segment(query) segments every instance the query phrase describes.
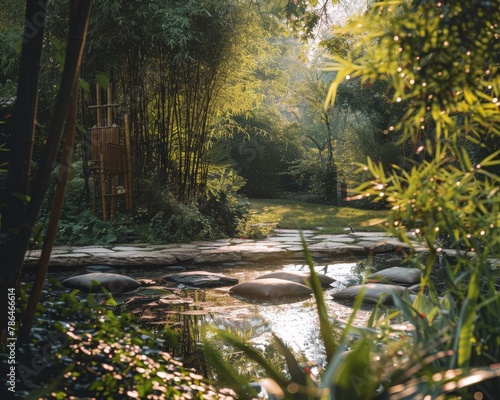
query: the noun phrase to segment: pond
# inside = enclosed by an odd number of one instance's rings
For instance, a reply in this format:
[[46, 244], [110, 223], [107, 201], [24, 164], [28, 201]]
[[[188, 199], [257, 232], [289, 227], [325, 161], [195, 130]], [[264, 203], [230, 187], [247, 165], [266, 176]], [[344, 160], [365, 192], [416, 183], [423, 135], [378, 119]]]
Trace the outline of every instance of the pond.
[[[173, 293], [174, 300], [160, 302], [160, 295], [142, 297], [133, 292], [114, 295], [115, 299], [138, 317], [141, 322], [152, 331], [157, 332], [166, 324], [179, 334], [179, 345], [165, 349], [179, 359], [188, 367], [196, 368], [200, 373], [207, 373], [204, 360], [198, 345], [201, 341], [200, 329], [204, 324], [236, 332], [261, 348], [267, 347], [273, 332], [293, 351], [309, 362], [323, 364], [324, 355], [322, 342], [320, 338], [318, 317], [314, 297], [284, 298], [277, 300], [252, 299], [231, 295], [228, 287], [204, 289], [194, 289], [163, 280], [165, 276], [172, 273], [172, 267], [118, 267], [103, 267], [103, 271], [126, 275], [151, 285], [167, 288]], [[316, 272], [327, 275], [336, 281], [324, 289], [324, 297], [329, 316], [334, 320], [346, 321], [352, 313], [352, 301], [335, 300], [330, 296], [333, 292], [348, 286], [360, 283], [365, 273], [375, 266], [373, 260], [352, 258], [343, 262], [335, 261], [322, 263], [315, 266]], [[309, 271], [309, 267], [298, 260], [294, 261], [285, 263], [280, 262], [258, 263], [224, 263], [215, 265], [179, 266], [188, 270], [202, 270], [226, 275], [244, 282], [264, 274], [277, 271]], [[61, 281], [71, 276], [95, 271], [92, 267], [67, 269], [69, 268], [51, 268], [48, 277]], [[364, 303], [353, 321], [355, 325], [364, 326], [374, 306]], [[47, 282], [51, 292], [71, 289], [57, 287]], [[27, 271], [25, 278], [28, 281], [32, 280], [34, 273]], [[385, 314], [383, 307], [380, 311]]]

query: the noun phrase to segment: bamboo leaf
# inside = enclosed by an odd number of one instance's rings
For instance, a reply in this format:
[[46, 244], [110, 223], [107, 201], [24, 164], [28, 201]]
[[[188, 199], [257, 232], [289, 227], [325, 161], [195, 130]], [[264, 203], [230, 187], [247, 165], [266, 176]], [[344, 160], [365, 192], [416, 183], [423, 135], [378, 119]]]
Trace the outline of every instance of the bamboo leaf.
[[110, 82], [109, 84], [109, 79], [107, 75], [105, 74], [99, 73], [97, 74], [96, 75], [96, 81], [99, 86], [105, 89], [108, 89]]
[[454, 348], [456, 354], [452, 359], [450, 366], [454, 366], [455, 361], [459, 367], [465, 367], [468, 363], [471, 357], [474, 322], [476, 314], [476, 309], [477, 299], [479, 295], [479, 273], [480, 269], [478, 267], [472, 274], [468, 287], [467, 297], [464, 301], [460, 311], [456, 329], [459, 334], [455, 337]]
[[480, 162], [481, 166], [488, 166], [499, 165], [500, 163], [500, 159], [494, 160], [496, 158], [500, 155], [500, 150], [491, 154]]

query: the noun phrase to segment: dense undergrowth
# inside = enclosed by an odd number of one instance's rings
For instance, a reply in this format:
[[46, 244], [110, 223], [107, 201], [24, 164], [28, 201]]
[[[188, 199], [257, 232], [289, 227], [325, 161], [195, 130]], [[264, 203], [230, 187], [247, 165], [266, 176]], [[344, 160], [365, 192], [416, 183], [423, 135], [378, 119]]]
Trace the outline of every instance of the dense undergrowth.
[[[224, 393], [214, 388], [206, 379], [165, 352], [165, 339], [172, 336], [163, 331], [153, 334], [142, 327], [131, 313], [120, 310], [110, 293], [84, 295], [76, 290], [58, 295], [44, 292], [44, 300], [38, 309], [36, 323], [33, 327], [29, 342], [17, 345], [16, 354], [17, 385], [14, 392], [7, 392], [8, 398], [37, 399], [57, 399], [82, 398], [117, 399], [144, 398], [167, 399], [188, 399], [216, 398]], [[2, 352], [2, 367], [7, 365], [7, 352]], [[23, 292], [20, 304], [27, 302]]]

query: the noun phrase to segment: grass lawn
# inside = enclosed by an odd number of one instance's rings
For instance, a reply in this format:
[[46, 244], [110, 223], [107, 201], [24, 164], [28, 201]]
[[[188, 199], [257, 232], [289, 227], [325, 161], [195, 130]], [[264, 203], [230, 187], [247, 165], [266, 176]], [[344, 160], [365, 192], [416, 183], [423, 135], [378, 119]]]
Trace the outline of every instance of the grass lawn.
[[[354, 231], [382, 231], [383, 227], [379, 224], [372, 224], [377, 220], [384, 218], [388, 215], [388, 211], [365, 210], [348, 207], [309, 203], [291, 200], [279, 199], [250, 199], [253, 224], [275, 224], [277, 228], [300, 229], [313, 229], [318, 227], [322, 227], [325, 233], [343, 233], [345, 228], [351, 225]], [[372, 223], [366, 223], [372, 220]]]

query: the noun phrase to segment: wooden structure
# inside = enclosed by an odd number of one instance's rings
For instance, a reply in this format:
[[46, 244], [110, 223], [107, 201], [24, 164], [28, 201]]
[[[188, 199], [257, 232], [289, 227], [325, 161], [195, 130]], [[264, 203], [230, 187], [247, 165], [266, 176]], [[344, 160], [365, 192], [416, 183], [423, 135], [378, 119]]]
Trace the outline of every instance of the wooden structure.
[[[89, 129], [91, 142], [91, 159], [87, 162], [92, 175], [93, 185], [94, 215], [98, 215], [99, 207], [102, 212], [102, 217], [104, 221], [113, 219], [118, 205], [124, 204], [125, 210], [132, 210], [132, 189], [130, 140], [128, 115], [124, 115], [124, 137], [122, 137], [120, 127], [113, 124], [113, 108], [119, 105], [111, 103], [111, 91], [108, 87], [107, 96], [108, 104], [101, 104], [101, 88], [97, 85], [97, 104], [89, 107], [97, 110], [97, 123], [95, 127]], [[102, 114], [105, 109], [106, 113], [105, 126], [102, 125], [103, 121]], [[108, 212], [108, 202], [109, 204], [109, 215]]]

